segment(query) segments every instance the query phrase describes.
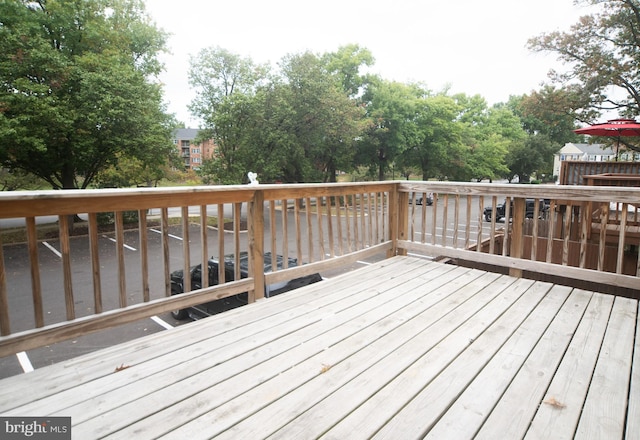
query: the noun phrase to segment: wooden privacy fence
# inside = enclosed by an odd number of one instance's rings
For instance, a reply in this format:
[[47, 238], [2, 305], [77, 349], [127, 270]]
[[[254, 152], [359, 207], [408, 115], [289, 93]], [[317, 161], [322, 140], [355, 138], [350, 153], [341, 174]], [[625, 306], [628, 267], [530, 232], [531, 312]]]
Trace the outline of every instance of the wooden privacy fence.
[[[548, 273], [638, 290], [640, 270], [638, 262], [638, 212], [640, 189], [632, 188], [486, 184], [394, 181], [365, 183], [231, 186], [105, 190], [16, 192], [0, 194], [0, 219], [19, 219], [24, 223], [25, 242], [0, 246], [0, 356], [57, 342], [158, 314], [246, 292], [250, 302], [261, 298], [267, 285], [349, 265], [361, 259], [415, 252], [431, 257], [447, 257], [507, 267], [516, 276], [525, 271]], [[218, 273], [219, 285], [207, 286], [207, 259], [238, 258], [243, 251], [249, 253], [249, 278], [227, 281], [222, 264]], [[171, 296], [170, 274], [177, 269], [186, 272], [196, 264], [203, 264], [202, 289], [193, 290], [188, 276], [184, 277], [186, 294]], [[299, 266], [263, 273], [264, 252], [297, 258]], [[39, 222], [44, 216], [56, 216], [55, 238], [41, 237]], [[81, 236], [70, 234], [70, 218], [80, 213], [86, 232]], [[55, 274], [41, 272], [41, 263], [56, 257]], [[137, 217], [135, 230], [128, 230], [126, 219], [130, 211]], [[101, 221], [108, 212], [113, 219], [112, 230], [104, 230]], [[19, 311], [27, 310], [28, 319], [11, 319]], [[432, 194], [433, 205], [427, 205], [427, 194]], [[497, 205], [504, 204], [503, 221]], [[51, 258], [50, 247], [60, 256]], [[489, 221], [485, 217], [485, 208], [489, 208]], [[0, 238], [9, 232], [5, 226]]]

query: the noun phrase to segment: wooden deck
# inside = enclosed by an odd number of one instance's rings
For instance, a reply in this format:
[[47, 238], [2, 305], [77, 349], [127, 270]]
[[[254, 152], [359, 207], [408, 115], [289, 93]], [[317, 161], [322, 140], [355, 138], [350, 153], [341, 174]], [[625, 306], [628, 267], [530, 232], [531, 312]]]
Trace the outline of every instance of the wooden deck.
[[408, 257], [395, 257], [339, 277], [219, 315], [32, 372], [0, 381], [0, 415], [71, 416], [73, 438], [231, 438], [386, 438], [393, 439], [538, 438], [640, 439], [640, 343], [637, 301]]

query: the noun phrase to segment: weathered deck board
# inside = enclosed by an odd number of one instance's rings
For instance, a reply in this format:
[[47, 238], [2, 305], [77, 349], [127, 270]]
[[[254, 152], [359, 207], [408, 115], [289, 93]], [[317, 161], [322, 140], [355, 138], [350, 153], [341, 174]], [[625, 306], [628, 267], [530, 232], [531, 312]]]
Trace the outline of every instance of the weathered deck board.
[[71, 415], [73, 438], [267, 438], [503, 438], [624, 438], [639, 438], [639, 395], [638, 301], [438, 263], [411, 257], [395, 257], [348, 274], [210, 318], [26, 374], [0, 381], [0, 415]]
[[544, 404], [539, 407], [531, 426], [527, 434], [526, 439], [542, 439], [546, 438], [569, 439], [573, 438], [582, 411], [582, 407], [589, 387], [609, 318], [614, 299], [611, 295], [594, 294], [592, 299], [564, 357], [564, 361], [556, 372], [543, 400]]

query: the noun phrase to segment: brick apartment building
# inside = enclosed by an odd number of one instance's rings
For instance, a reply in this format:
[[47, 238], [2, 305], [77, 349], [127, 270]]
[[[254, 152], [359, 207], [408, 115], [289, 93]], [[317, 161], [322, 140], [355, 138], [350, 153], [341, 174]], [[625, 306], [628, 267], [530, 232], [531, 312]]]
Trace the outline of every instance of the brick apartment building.
[[190, 170], [198, 170], [201, 166], [203, 161], [212, 157], [215, 150], [215, 144], [211, 138], [200, 143], [196, 143], [195, 141], [200, 129], [182, 128], [175, 130], [173, 142], [177, 149], [184, 162], [185, 169]]

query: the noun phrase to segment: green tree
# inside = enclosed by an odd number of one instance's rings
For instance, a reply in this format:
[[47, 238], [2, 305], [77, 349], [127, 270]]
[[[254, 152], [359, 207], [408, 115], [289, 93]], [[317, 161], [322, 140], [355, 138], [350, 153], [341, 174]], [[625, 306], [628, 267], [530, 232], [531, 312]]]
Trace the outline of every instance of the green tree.
[[525, 143], [517, 147], [510, 149], [507, 158], [507, 164], [512, 173], [510, 177], [519, 176], [521, 181], [527, 181], [529, 176], [535, 175], [540, 176], [544, 174], [550, 177], [552, 173], [553, 163], [553, 156], [566, 142], [575, 142], [579, 140], [579, 136], [574, 133], [576, 116], [575, 109], [577, 105], [577, 94], [573, 87], [567, 88], [558, 88], [547, 85], [536, 91], [532, 91], [529, 95], [517, 96], [511, 96], [507, 105], [520, 119], [527, 136]]
[[152, 80], [160, 72], [161, 66], [155, 57], [164, 47], [165, 35], [151, 24], [140, 0], [88, 0], [84, 1], [52, 0], [35, 2], [26, 0], [2, 0], [0, 4], [0, 149], [0, 161], [7, 167], [32, 173], [49, 183], [54, 188], [86, 188], [100, 171], [113, 164], [122, 156], [164, 162], [172, 146], [170, 140], [173, 118], [165, 114], [160, 86]]
[[370, 76], [361, 74], [361, 70], [364, 66], [369, 67], [374, 65], [375, 59], [370, 51], [355, 44], [340, 47], [336, 52], [325, 54], [323, 58], [328, 72], [332, 74], [337, 75], [344, 91], [353, 99], [363, 93], [370, 80]]
[[225, 99], [235, 94], [250, 95], [254, 94], [257, 88], [268, 76], [269, 70], [267, 66], [255, 64], [250, 58], [244, 58], [239, 55], [219, 47], [211, 47], [200, 50], [197, 56], [190, 57], [189, 78], [189, 83], [196, 91], [196, 96], [189, 107], [192, 114], [202, 119], [209, 128], [216, 129], [215, 125], [209, 120], [223, 103]]
[[[583, 121], [593, 121], [604, 111], [617, 110], [622, 116], [635, 116], [640, 113], [640, 3], [636, 0], [578, 0], [578, 4], [594, 6], [595, 12], [582, 18], [566, 32], [559, 31], [543, 34], [529, 40], [528, 45], [531, 50], [555, 53], [564, 62], [569, 66], [569, 70], [562, 73], [551, 71], [551, 77], [555, 82], [577, 91], [576, 97], [579, 102], [579, 118]], [[611, 92], [612, 88], [623, 93]]]
[[505, 162], [507, 152], [516, 144], [524, 141], [525, 134], [520, 125], [519, 119], [509, 110], [502, 106], [488, 107], [484, 98], [478, 95], [470, 97], [460, 93], [454, 97], [461, 109], [458, 120], [462, 126], [462, 135], [463, 143], [467, 148], [463, 153], [460, 166], [452, 170], [455, 180], [466, 180], [473, 178], [480, 180], [487, 179], [492, 180], [508, 176], [509, 171]]
[[398, 162], [405, 167], [414, 167], [421, 173], [423, 181], [436, 176], [450, 175], [452, 168], [459, 166], [461, 146], [461, 126], [456, 120], [459, 114], [459, 107], [452, 98], [443, 94], [432, 96], [426, 94], [416, 99], [415, 104], [416, 113], [414, 121], [413, 134], [405, 136], [407, 145]]
[[511, 147], [508, 152], [506, 158], [506, 164], [510, 171], [507, 177], [510, 181], [517, 175], [520, 182], [524, 183], [529, 181], [530, 176], [535, 175], [539, 178], [543, 175], [551, 177], [553, 166], [553, 154], [558, 150], [553, 146], [555, 145], [546, 134], [528, 134], [524, 142]]
[[42, 188], [46, 184], [44, 182], [32, 174], [19, 170], [15, 170], [11, 171], [8, 169], [0, 167], [0, 191], [31, 190]]
[[258, 87], [268, 76], [267, 66], [256, 65], [250, 58], [245, 58], [219, 47], [202, 49], [198, 55], [190, 59], [189, 78], [190, 85], [196, 90], [196, 97], [190, 105], [190, 111], [204, 122], [204, 127], [199, 136], [206, 138], [213, 138], [217, 146], [216, 157], [204, 162], [199, 173], [206, 183], [237, 184], [248, 181], [246, 175], [248, 171], [261, 172], [255, 166], [247, 144], [255, 117], [255, 95]]
[[415, 131], [416, 99], [421, 92], [415, 87], [400, 83], [378, 79], [371, 82], [363, 98], [365, 102], [366, 115], [368, 119], [368, 126], [358, 143], [357, 163], [368, 168], [372, 175], [377, 174], [378, 180], [384, 180], [385, 174], [407, 146], [407, 137], [414, 135]]
[[353, 166], [355, 140], [362, 133], [364, 111], [355, 100], [349, 98], [348, 92], [344, 90], [344, 77], [330, 72], [325, 61], [312, 53], [308, 52], [302, 54], [286, 56], [281, 62], [284, 80], [290, 92], [290, 105], [295, 114], [295, 124], [293, 128], [297, 142], [303, 149], [310, 166], [306, 168], [306, 175], [296, 176], [294, 181], [312, 181], [335, 182], [337, 170], [350, 170]]

